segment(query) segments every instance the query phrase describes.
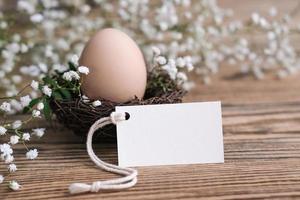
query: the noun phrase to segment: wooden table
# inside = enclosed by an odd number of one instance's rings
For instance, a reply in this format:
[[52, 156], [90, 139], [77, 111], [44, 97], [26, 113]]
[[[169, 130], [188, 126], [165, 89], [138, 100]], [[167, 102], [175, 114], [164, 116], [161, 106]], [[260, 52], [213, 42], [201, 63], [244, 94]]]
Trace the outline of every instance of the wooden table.
[[[18, 179], [23, 186], [22, 190], [18, 192], [11, 192], [4, 186], [0, 184], [0, 199], [13, 199], [17, 200], [34, 199], [117, 199], [125, 199], [214, 199], [300, 199], [300, 84], [299, 80], [300, 75], [296, 75], [282, 81], [269, 78], [263, 81], [256, 81], [249, 77], [243, 78], [222, 72], [210, 86], [199, 85], [186, 97], [185, 102], [195, 101], [222, 100], [225, 154], [225, 164], [207, 164], [154, 167], [139, 167], [139, 181], [135, 188], [124, 191], [70, 196], [67, 189], [69, 184], [75, 181], [89, 182], [114, 177], [114, 175], [97, 169], [89, 159], [82, 140], [75, 136], [69, 131], [60, 126], [53, 128], [44, 121], [39, 122], [39, 126], [47, 126], [48, 130], [46, 137], [33, 143], [31, 147], [38, 147], [40, 151], [39, 159], [32, 161], [26, 160], [22, 146], [16, 150], [17, 164], [21, 170], [10, 177]], [[94, 147], [99, 155], [107, 162], [117, 163], [116, 146], [112, 144], [95, 144]], [[33, 123], [33, 127], [38, 125]]]
[[[139, 167], [139, 181], [135, 188], [119, 192], [90, 194], [74, 196], [70, 196], [67, 189], [69, 184], [77, 181], [88, 182], [115, 177], [114, 175], [97, 169], [87, 156], [83, 140], [75, 136], [69, 131], [60, 126], [51, 127], [47, 122], [41, 121], [37, 124], [32, 124], [30, 128], [38, 126], [45, 126], [48, 130], [45, 138], [33, 142], [30, 147], [37, 147], [40, 152], [38, 159], [33, 161], [26, 160], [23, 147], [19, 146], [15, 152], [17, 164], [20, 169], [17, 173], [11, 175], [10, 179], [16, 178], [23, 186], [22, 191], [12, 192], [0, 184], [0, 199], [6, 200], [49, 199], [110, 199], [114, 200], [125, 199], [160, 199], [164, 200], [169, 199], [300, 199], [300, 74], [281, 81], [269, 78], [263, 81], [255, 81], [250, 77], [232, 76], [232, 71], [225, 68], [227, 72], [222, 72], [218, 75], [210, 86], [199, 85], [186, 97], [185, 102], [195, 101], [222, 100], [225, 155], [225, 164], [209, 164], [156, 167]], [[233, 7], [238, 16], [245, 19], [255, 10], [261, 11], [272, 5], [277, 5], [281, 12], [288, 12], [297, 5], [298, 0], [283, 1], [279, 0], [249, 0], [245, 1], [229, 0], [222, 0], [221, 5], [227, 7]], [[94, 149], [106, 162], [117, 163], [116, 146], [112, 144], [95, 144]], [[1, 165], [0, 174], [5, 170]]]

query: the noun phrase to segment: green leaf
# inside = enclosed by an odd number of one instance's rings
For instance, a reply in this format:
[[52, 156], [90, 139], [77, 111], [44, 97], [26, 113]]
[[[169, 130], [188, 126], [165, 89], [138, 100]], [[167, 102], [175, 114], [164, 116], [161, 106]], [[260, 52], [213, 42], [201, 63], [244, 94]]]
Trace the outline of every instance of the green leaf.
[[69, 69], [75, 71], [77, 70], [75, 65], [73, 64], [75, 63], [69, 62], [68, 61], [69, 67]]
[[47, 76], [43, 78], [44, 83], [50, 85], [54, 87], [58, 87], [58, 85], [56, 81], [51, 78]]
[[44, 115], [47, 120], [51, 120], [51, 113], [52, 115], [51, 109], [49, 103], [49, 99], [47, 98], [45, 98], [43, 102], [44, 103], [44, 107], [43, 111]]
[[69, 90], [65, 89], [61, 89], [61, 87], [59, 90], [62, 95], [63, 95], [64, 99], [71, 99], [72, 97], [72, 96]]
[[52, 95], [56, 100], [62, 100], [63, 98], [60, 92], [58, 91], [54, 91]]
[[23, 112], [24, 114], [29, 112], [33, 107], [34, 106], [40, 102], [41, 98], [35, 98], [37, 99], [32, 99], [29, 104], [28, 106], [24, 107]]

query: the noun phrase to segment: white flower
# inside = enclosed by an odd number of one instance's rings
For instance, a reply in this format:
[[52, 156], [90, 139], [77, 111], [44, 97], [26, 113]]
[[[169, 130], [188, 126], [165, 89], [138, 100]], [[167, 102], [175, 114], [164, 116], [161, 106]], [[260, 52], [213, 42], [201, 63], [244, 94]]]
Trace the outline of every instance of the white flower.
[[47, 86], [43, 86], [42, 91], [44, 94], [50, 97], [51, 97], [52, 93], [52, 89], [50, 88], [46, 85]]
[[178, 70], [175, 65], [175, 60], [173, 63], [173, 60], [169, 60], [169, 63], [163, 66], [162, 65], [162, 69], [166, 71], [172, 80], [175, 80], [176, 79], [176, 75], [178, 71]]
[[71, 62], [76, 65], [78, 65], [79, 58], [75, 53], [71, 58]]
[[258, 24], [260, 20], [260, 17], [258, 13], [253, 13], [251, 16], [252, 21], [256, 24]]
[[17, 129], [21, 127], [22, 125], [22, 121], [21, 120], [17, 120], [13, 122], [12, 127], [13, 129]]
[[71, 75], [73, 79], [78, 80], [80, 79], [80, 77], [78, 73], [74, 71], [70, 71]]
[[10, 143], [13, 145], [17, 144], [19, 141], [20, 137], [16, 135], [14, 135], [10, 137]]
[[269, 14], [271, 17], [275, 17], [278, 13], [277, 9], [275, 8], [277, 7], [271, 7], [269, 10]]
[[86, 95], [82, 95], [82, 98], [83, 102], [88, 103], [86, 102], [90, 102], [90, 100]]
[[9, 45], [7, 47], [10, 52], [17, 53], [19, 52], [20, 48], [19, 44], [14, 42], [15, 43], [12, 43]]
[[0, 127], [0, 136], [5, 135], [7, 131], [7, 129], [5, 127], [1, 126]]
[[0, 24], [0, 29], [6, 29], [8, 26], [7, 22], [3, 21], [1, 21]]
[[269, 31], [267, 35], [268, 39], [270, 40], [274, 40], [276, 38], [276, 34], [274, 32], [270, 31]]
[[5, 156], [5, 163], [8, 164], [13, 162], [14, 160], [14, 156], [10, 155], [6, 155], [8, 156]]
[[35, 90], [38, 90], [39, 84], [37, 81], [33, 80], [32, 81], [30, 86]]
[[23, 141], [29, 141], [30, 139], [30, 134], [28, 133], [23, 133], [22, 138]]
[[31, 159], [32, 160], [37, 158], [38, 154], [38, 153], [37, 149], [35, 149], [31, 150], [33, 149], [29, 150], [26, 154], [26, 158], [29, 159]]
[[166, 58], [162, 56], [157, 56], [159, 57], [156, 57], [155, 61], [160, 65], [165, 65], [167, 63], [167, 59]]
[[23, 107], [20, 102], [14, 99], [13, 98], [10, 102], [12, 108], [17, 111], [21, 111], [23, 108]]
[[31, 100], [32, 100], [29, 95], [27, 95], [22, 97], [21, 96], [20, 101], [21, 105], [24, 107], [28, 106]]
[[11, 155], [13, 152], [13, 151], [10, 145], [5, 143], [3, 144], [1, 144], [0, 147], [0, 152], [1, 152], [3, 156]]
[[32, 111], [32, 115], [35, 119], [36, 118], [40, 117], [41, 113], [39, 110], [34, 110]]
[[9, 172], [12, 173], [16, 171], [17, 171], [17, 166], [14, 164], [9, 164], [8, 169]]
[[185, 82], [185, 84], [184, 82], [182, 86], [184, 90], [188, 91], [192, 89], [194, 86], [195, 88], [195, 83], [193, 82]]
[[97, 101], [92, 102], [92, 105], [95, 107], [101, 106], [101, 104], [102, 104], [100, 100], [95, 100]]
[[42, 137], [43, 136], [45, 132], [45, 128], [38, 128], [31, 130], [34, 132], [32, 134], [37, 136], [38, 137]]
[[5, 112], [10, 112], [11, 110], [11, 105], [7, 102], [3, 102], [0, 107], [0, 111], [1, 110]]
[[188, 78], [187, 78], [186, 74], [182, 72], [178, 72], [177, 74], [177, 78], [183, 81], [183, 82], [187, 81]]
[[4, 179], [4, 176], [2, 175], [0, 175], [0, 184], [3, 183]]
[[14, 180], [12, 181], [10, 181], [9, 184], [9, 188], [15, 191], [19, 190], [21, 186], [22, 185], [18, 185], [20, 184], [16, 181]]
[[37, 104], [37, 109], [39, 110], [43, 110], [44, 108], [44, 103], [40, 102]]
[[86, 75], [89, 74], [89, 68], [85, 66], [80, 66], [79, 68], [78, 66], [78, 71], [81, 73]]
[[22, 77], [19, 75], [14, 75], [11, 77], [12, 81], [16, 84], [18, 84], [22, 81]]
[[62, 77], [63, 77], [63, 79], [68, 81], [72, 81], [72, 76], [70, 72], [65, 72]]
[[77, 72], [70, 70], [72, 71], [65, 72], [62, 77], [64, 77], [62, 78], [68, 81], [77, 80], [81, 79], [80, 78], [80, 77]]
[[154, 56], [159, 56], [161, 53], [160, 49], [157, 47], [153, 46], [152, 49], [152, 53], [153, 51]]
[[180, 57], [176, 59], [176, 65], [179, 67], [183, 68], [186, 64], [185, 59], [184, 59], [181, 57]]
[[194, 68], [193, 64], [191, 63], [187, 63], [186, 67], [187, 67], [188, 72], [192, 71]]
[[17, 2], [17, 5], [18, 9], [26, 11], [26, 12], [31, 14], [34, 13], [35, 9], [35, 6], [31, 3], [29, 1], [23, 0], [21, 0]]
[[43, 21], [44, 17], [44, 16], [38, 13], [35, 14], [30, 17], [30, 20], [34, 23], [39, 23]]
[[28, 46], [25, 44], [21, 44], [21, 50], [20, 48], [21, 53], [25, 53], [28, 52]]

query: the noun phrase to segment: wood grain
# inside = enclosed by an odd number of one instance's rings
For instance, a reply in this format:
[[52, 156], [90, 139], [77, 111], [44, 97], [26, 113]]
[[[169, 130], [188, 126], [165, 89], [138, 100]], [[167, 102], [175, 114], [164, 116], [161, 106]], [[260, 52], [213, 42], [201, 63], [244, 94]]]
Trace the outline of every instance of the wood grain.
[[[67, 186], [75, 181], [89, 182], [114, 177], [114, 175], [96, 169], [87, 156], [83, 139], [74, 136], [71, 132], [56, 124], [51, 126], [44, 121], [29, 125], [28, 129], [38, 126], [44, 126], [48, 128], [47, 135], [41, 140], [35, 140], [30, 146], [39, 148], [40, 152], [39, 158], [34, 161], [26, 161], [22, 145], [17, 147], [15, 154], [17, 164], [20, 169], [16, 174], [12, 174], [10, 178], [19, 180], [23, 187], [20, 192], [11, 192], [4, 186], [0, 184], [0, 200], [54, 199], [58, 200], [67, 199], [109, 199], [113, 200], [130, 199], [160, 199], [164, 200], [169, 199], [300, 199], [300, 75], [294, 75], [282, 81], [277, 81], [272, 75], [263, 81], [256, 81], [251, 77], [244, 77], [232, 73], [235, 69], [227, 68], [214, 78], [212, 86], [205, 86], [200, 84], [185, 98], [186, 102], [197, 101], [222, 100], [225, 156], [225, 164], [219, 164], [182, 165], [158, 167], [139, 167], [139, 181], [136, 187], [125, 191], [69, 196]], [[236, 4], [237, 1], [228, 0], [220, 2], [225, 6], [235, 4], [238, 11], [243, 15], [249, 7], [255, 10], [262, 2], [265, 7], [275, 2], [284, 11], [289, 10], [296, 5], [296, 1], [256, 1], [246, 1], [249, 3]], [[94, 147], [98, 155], [106, 161], [116, 163], [117, 157], [116, 144], [95, 144]], [[3, 165], [0, 165], [0, 174], [6, 171]]]
[[[250, 78], [241, 81], [221, 80], [216, 84], [207, 87], [199, 85], [186, 99], [195, 101], [200, 100], [214, 100], [219, 99], [223, 101], [223, 117], [225, 156], [225, 164], [184, 165], [159, 167], [139, 167], [139, 182], [136, 187], [126, 191], [110, 193], [109, 192], [74, 196], [70, 196], [67, 191], [68, 185], [75, 181], [89, 182], [114, 177], [114, 175], [96, 169], [89, 159], [85, 151], [85, 147], [82, 140], [60, 126], [49, 127], [46, 138], [34, 142], [31, 146], [40, 148], [40, 157], [35, 161], [25, 160], [22, 145], [16, 149], [17, 164], [21, 170], [12, 176], [20, 181], [24, 187], [20, 192], [10, 192], [4, 187], [0, 187], [0, 199], [115, 199], [248, 199], [300, 199], [300, 88], [299, 75], [282, 81], [270, 79], [258, 82]], [[94, 147], [98, 155], [106, 161], [116, 163], [116, 144], [95, 144]], [[47, 125], [43, 120], [38, 124]]]

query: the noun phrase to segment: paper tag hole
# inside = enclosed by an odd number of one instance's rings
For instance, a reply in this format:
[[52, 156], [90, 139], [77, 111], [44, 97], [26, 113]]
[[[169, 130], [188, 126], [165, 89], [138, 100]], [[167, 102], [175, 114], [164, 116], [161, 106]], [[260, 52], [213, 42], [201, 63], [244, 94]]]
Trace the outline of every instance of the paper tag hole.
[[125, 112], [125, 118], [127, 121], [130, 117], [130, 114], [127, 112]]

